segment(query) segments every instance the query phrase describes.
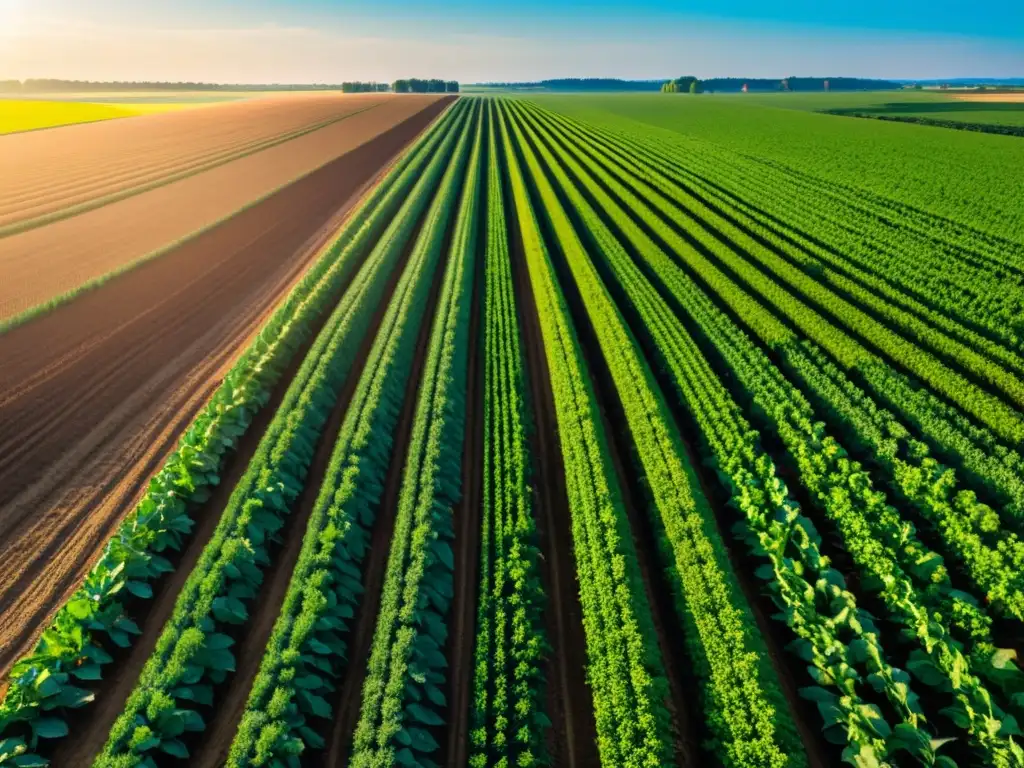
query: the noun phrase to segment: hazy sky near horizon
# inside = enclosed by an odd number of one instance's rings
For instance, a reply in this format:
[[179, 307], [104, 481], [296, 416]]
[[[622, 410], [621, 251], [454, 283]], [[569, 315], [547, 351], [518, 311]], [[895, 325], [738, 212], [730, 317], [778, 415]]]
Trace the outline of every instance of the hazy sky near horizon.
[[461, 0], [90, 0], [0, 0], [0, 78], [52, 77], [97, 80], [183, 80], [245, 83], [268, 82], [333, 82], [413, 76], [440, 77], [464, 82], [533, 80], [554, 77], [664, 78], [676, 75], [770, 77], [801, 75], [913, 78], [1024, 77], [1024, 4], [1017, 0], [869, 0], [834, 2], [795, 0], [777, 4], [746, 0], [689, 0], [682, 11], [672, 0], [494, 0], [484, 3]]

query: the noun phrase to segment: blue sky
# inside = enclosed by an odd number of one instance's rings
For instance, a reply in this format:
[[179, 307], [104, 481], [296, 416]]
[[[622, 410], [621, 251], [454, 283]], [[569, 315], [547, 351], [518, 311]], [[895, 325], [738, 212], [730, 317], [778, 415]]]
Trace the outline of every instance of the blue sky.
[[733, 76], [838, 75], [915, 78], [1024, 76], [1024, 3], [1007, 0], [861, 0], [857, 2], [717, 0], [691, 0], [684, 4], [662, 0], [587, 0], [494, 0], [490, 2], [395, 0], [183, 0], [168, 1], [117, 0], [0, 0], [0, 78], [42, 76], [90, 79], [196, 79], [241, 82], [338, 81], [344, 79], [390, 79], [408, 74], [454, 78], [462, 81], [534, 79], [569, 76], [667, 77], [682, 74]]

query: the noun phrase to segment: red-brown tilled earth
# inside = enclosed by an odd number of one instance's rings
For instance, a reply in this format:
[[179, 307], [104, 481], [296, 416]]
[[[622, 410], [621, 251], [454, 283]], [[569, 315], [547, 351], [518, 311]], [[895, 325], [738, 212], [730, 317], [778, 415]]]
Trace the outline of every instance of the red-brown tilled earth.
[[[365, 112], [366, 121], [345, 120], [323, 130], [358, 127], [358, 134], [342, 136], [321, 168], [165, 254], [0, 337], [0, 615], [0, 675], [29, 648], [53, 611], [66, 599], [197, 410], [202, 406], [241, 350], [338, 225], [349, 208], [401, 150], [443, 110], [450, 98], [401, 96]], [[186, 197], [166, 200], [167, 209], [189, 204]], [[58, 264], [40, 264], [41, 271], [61, 268]]]

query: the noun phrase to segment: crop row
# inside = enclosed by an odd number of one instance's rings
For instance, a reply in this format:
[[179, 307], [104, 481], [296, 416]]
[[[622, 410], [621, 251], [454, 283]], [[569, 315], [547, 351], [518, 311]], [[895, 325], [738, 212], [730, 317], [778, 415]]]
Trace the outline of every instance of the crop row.
[[[904, 416], [914, 428], [922, 432], [932, 447], [955, 459], [973, 485], [994, 490], [996, 498], [1019, 499], [1024, 488], [1013, 470], [1024, 466], [1016, 453], [1000, 446], [994, 436], [955, 413], [955, 409], [941, 403], [926, 390], [913, 386], [907, 378], [868, 353], [853, 339], [784, 292], [774, 294], [782, 300], [774, 304], [786, 320], [795, 322], [797, 327], [825, 349], [841, 364], [850, 352], [863, 358], [858, 370], [872, 394]], [[636, 158], [623, 158], [608, 151], [598, 160], [613, 177], [637, 190], [652, 189], [646, 201], [665, 218], [672, 215], [673, 178], [650, 167], [640, 167]], [[794, 333], [761, 309], [755, 300], [745, 299], [744, 306], [758, 334], [769, 346], [785, 348]], [[984, 529], [991, 546], [1010, 553], [1019, 548], [1011, 536], [991, 527], [993, 518], [976, 512], [972, 516]], [[686, 249], [685, 242], [677, 233], [666, 230], [666, 239], [677, 248]], [[1003, 508], [1014, 522], [1017, 507], [1015, 503]], [[733, 285], [718, 270], [711, 270], [717, 281], [726, 280], [722, 285]], [[956, 541], [949, 540], [950, 547], [957, 547]], [[717, 254], [705, 251], [710, 259]]]
[[536, 531], [530, 497], [524, 394], [525, 373], [518, 326], [493, 114], [487, 126], [487, 236], [485, 252], [484, 343], [485, 390], [484, 403], [484, 466], [479, 599], [471, 723], [471, 768], [507, 765], [530, 767], [541, 761], [546, 720], [543, 710], [541, 668], [545, 647], [541, 616], [544, 595], [539, 582]]
[[438, 747], [433, 730], [443, 725], [447, 707], [443, 691], [447, 676], [446, 644], [448, 615], [453, 593], [453, 509], [459, 499], [465, 411], [470, 307], [477, 260], [477, 216], [481, 167], [482, 129], [480, 103], [475, 102], [472, 123], [463, 141], [472, 136], [472, 150], [460, 147], [430, 221], [429, 251], [440, 255], [451, 219], [456, 219], [416, 405], [411, 439], [403, 473], [394, 529], [351, 757], [352, 768], [376, 766], [435, 766]]
[[[857, 348], [858, 372], [874, 398], [903, 416], [912, 428], [921, 434], [933, 449], [959, 469], [972, 485], [999, 502], [1007, 517], [1006, 522], [1018, 528], [1024, 504], [1024, 483], [1019, 479], [1024, 470], [1024, 460], [1018, 452], [1002, 443], [998, 437], [934, 395], [865, 349], [853, 338], [837, 327], [818, 324], [808, 318], [799, 300], [790, 297], [783, 306], [777, 305], [797, 327], [827, 351], [844, 368], [850, 368], [849, 350]], [[622, 139], [617, 143], [601, 137], [588, 128], [589, 143], [600, 146], [606, 162], [664, 190], [679, 190], [676, 201], [688, 199], [692, 193], [683, 194], [692, 183], [692, 177], [679, 170], [678, 160], [654, 153], [637, 139]], [[581, 127], [553, 116], [569, 135], [578, 135]], [[672, 205], [664, 206], [659, 198], [651, 201], [667, 216], [672, 214]], [[820, 333], [825, 326], [830, 330], [826, 336]]]
[[[873, 275], [867, 278], [901, 304], [914, 294], [917, 300], [946, 313], [951, 326], [963, 323], [1019, 349], [1020, 341], [1012, 324], [1019, 315], [1023, 296], [1019, 271], [1006, 269], [1006, 263], [974, 252], [978, 240], [957, 244], [936, 235], [934, 228], [922, 232], [908, 226], [905, 219], [892, 217], [892, 208], [866, 207], [845, 190], [836, 189], [820, 181], [797, 176], [762, 162], [750, 167], [752, 161], [703, 147], [686, 153], [684, 162], [672, 147], [658, 142], [658, 160], [684, 175], [688, 184], [709, 200], [720, 201], [733, 212], [789, 238], [836, 265], [855, 263]], [[649, 136], [640, 144], [632, 137], [620, 135], [609, 141], [617, 147], [642, 154], [650, 153]], [[888, 283], [898, 283], [900, 290], [889, 290]]]
[[[690, 657], [705, 686], [707, 717], [729, 765], [796, 765], [802, 751], [789, 713], [740, 590], [723, 543], [715, 527], [714, 516], [685, 453], [651, 373], [602, 284], [554, 188], [544, 174], [530, 143], [524, 140], [522, 122], [517, 120], [514, 128], [544, 212], [576, 284], [614, 381], [653, 501], [650, 512], [658, 535], [664, 566], [671, 575], [676, 599], [685, 624]], [[594, 212], [577, 210], [585, 221], [594, 217]], [[557, 174], [549, 161], [544, 165]]]
[[[981, 680], [970, 673], [971, 663], [949, 631], [952, 625], [968, 633], [976, 653], [971, 654], [976, 665], [986, 669], [992, 649], [984, 615], [969, 596], [952, 590], [940, 559], [917, 541], [913, 531], [885, 501], [883, 495], [871, 490], [871, 479], [856, 464], [846, 460], [842, 447], [815, 424], [810, 407], [773, 367], [769, 360], [728, 322], [696, 284], [663, 253], [633, 222], [619, 224], [658, 281], [697, 325], [783, 441], [800, 469], [801, 480], [843, 535], [846, 547], [865, 576], [870, 574], [893, 619], [903, 624], [907, 635], [916, 637], [922, 647], [911, 655], [910, 667], [923, 682], [951, 691], [958, 703], [945, 712], [970, 733], [992, 764], [1009, 765], [1022, 755], [1009, 737], [1016, 733], [1015, 722], [995, 705]], [[675, 242], [675, 250], [738, 314], [753, 318], [751, 328], [772, 328], [772, 322], [756, 315], [756, 307], [685, 242], [673, 236], [643, 201], [591, 163], [595, 175], [642, 221], [665, 242]], [[934, 497], [917, 484], [923, 504], [934, 503]], [[614, 210], [616, 204], [605, 196], [604, 211]]]
[[419, 327], [424, 321], [427, 296], [441, 253], [449, 203], [458, 182], [471, 121], [467, 118], [452, 128], [451, 141], [461, 133], [455, 152], [427, 212], [424, 223], [369, 354], [335, 442], [329, 466], [319, 490], [300, 556], [229, 755], [228, 766], [289, 765], [288, 759], [309, 749], [323, 749], [326, 741], [322, 735], [333, 714], [331, 700], [347, 656], [350, 624], [361, 601], [364, 559], [383, 495], [386, 476], [396, 450], [393, 439], [412, 367]]
[[110, 647], [129, 647], [140, 630], [127, 613], [130, 601], [153, 598], [153, 584], [173, 567], [165, 553], [182, 549], [193, 527], [192, 512], [209, 498], [227, 459], [249, 427], [257, 411], [265, 404], [295, 355], [339, 297], [442, 141], [450, 116], [443, 119], [414, 146], [356, 210], [336, 240], [323, 253], [260, 332], [186, 431], [178, 446], [150, 482], [142, 499], [110, 540], [80, 587], [57, 613], [33, 652], [13, 665], [0, 713], [0, 764], [47, 764], [37, 753], [40, 738], [51, 739], [67, 735], [66, 711], [88, 705], [95, 695], [77, 684], [100, 681], [104, 667], [112, 662]]
[[565, 473], [574, 552], [587, 651], [588, 682], [592, 691], [599, 755], [604, 766], [663, 765], [670, 746], [665, 700], [667, 685], [617, 479], [612, 468], [606, 436], [594, 394], [564, 298], [555, 279], [550, 258], [504, 114], [499, 110], [502, 156], [516, 216], [548, 365]]
[[[634, 324], [670, 376], [672, 386], [699, 427], [720, 475], [744, 524], [739, 527], [753, 555], [769, 560], [770, 567], [759, 569], [758, 575], [766, 579], [787, 624], [801, 642], [795, 645], [821, 689], [805, 689], [802, 694], [816, 701], [824, 714], [826, 736], [845, 747], [846, 755], [866, 761], [879, 760], [903, 742], [902, 735], [916, 732], [917, 698], [907, 687], [908, 675], [885, 662], [872, 617], [857, 606], [857, 598], [821, 551], [821, 539], [811, 521], [800, 510], [750, 426], [689, 333], [591, 205], [599, 205], [604, 215], [650, 257], [658, 258], [657, 248], [566, 148], [558, 146], [551, 132], [525, 115], [523, 120], [537, 129], [530, 134], [551, 169], [557, 169], [555, 157], [568, 173], [556, 171], [565, 194], [588, 224], [584, 233], [607, 266], [607, 282], [622, 297], [620, 302], [635, 318]], [[895, 732], [878, 707], [866, 702], [862, 694], [870, 676], [876, 689], [884, 693], [902, 722]]]
[[114, 724], [96, 766], [144, 763], [148, 752], [159, 750], [183, 757], [186, 750], [179, 738], [184, 732], [203, 730], [204, 723], [195, 705], [213, 704], [213, 687], [225, 681], [234, 670], [233, 637], [247, 622], [265, 573], [275, 554], [273, 545], [299, 497], [323, 429], [348, 376], [386, 286], [443, 171], [453, 137], [450, 133], [349, 287], [296, 375], [245, 473], [234, 490], [211, 539], [178, 596], [175, 607], [122, 712]]

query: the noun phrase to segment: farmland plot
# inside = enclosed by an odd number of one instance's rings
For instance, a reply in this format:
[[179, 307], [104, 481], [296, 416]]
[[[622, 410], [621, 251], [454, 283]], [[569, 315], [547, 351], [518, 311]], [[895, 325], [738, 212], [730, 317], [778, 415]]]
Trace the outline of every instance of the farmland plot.
[[[0, 764], [143, 766], [684, 766], [791, 768], [832, 766], [1024, 766], [1020, 727], [1024, 678], [1016, 660], [1024, 612], [1024, 498], [1019, 479], [1024, 429], [1023, 355], [1016, 325], [1024, 244], [924, 208], [742, 152], [584, 110], [572, 99], [461, 98], [398, 161], [266, 327], [35, 649], [13, 666], [0, 716]], [[255, 434], [242, 468], [217, 486], [223, 455], [245, 432]]]

